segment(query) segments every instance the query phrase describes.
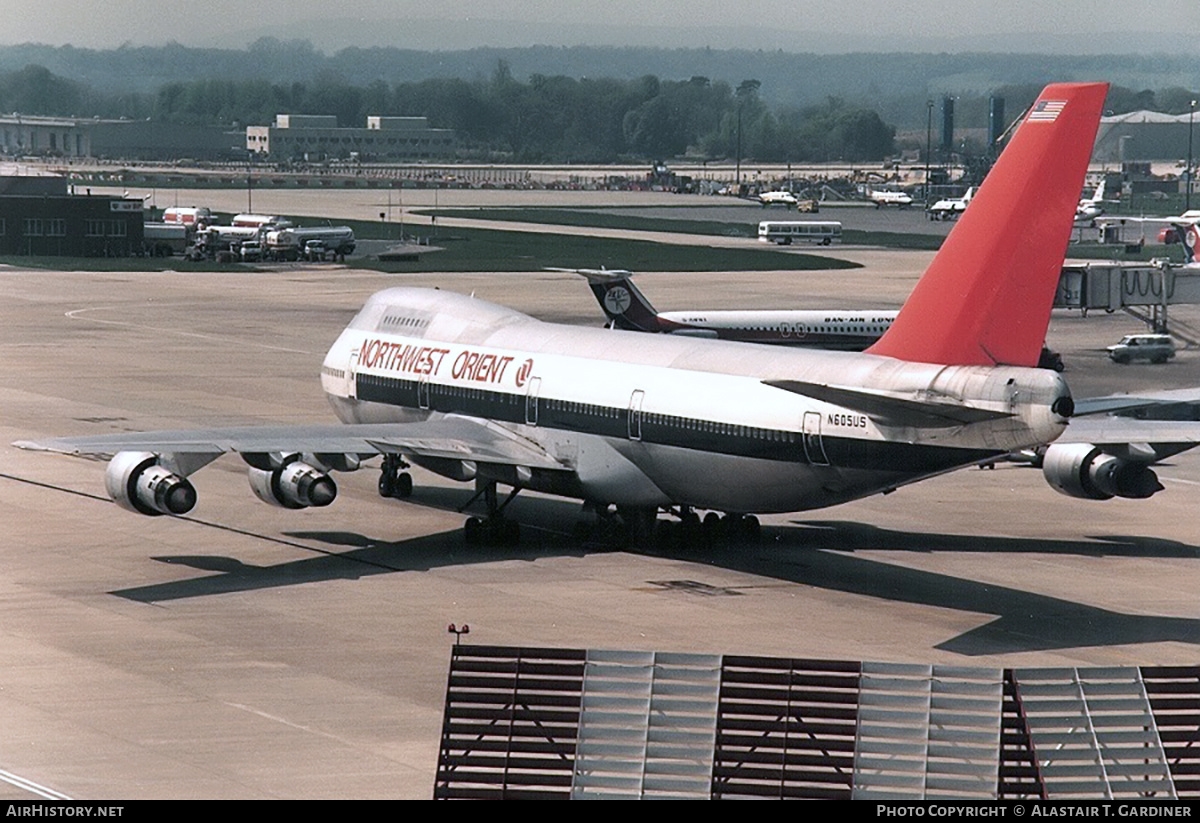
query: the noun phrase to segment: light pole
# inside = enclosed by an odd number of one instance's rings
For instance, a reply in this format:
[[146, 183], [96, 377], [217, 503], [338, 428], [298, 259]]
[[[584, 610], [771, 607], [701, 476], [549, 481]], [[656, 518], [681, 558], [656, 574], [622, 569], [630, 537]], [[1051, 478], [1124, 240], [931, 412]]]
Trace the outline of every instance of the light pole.
[[1186, 173], [1185, 211], [1190, 210], [1190, 198], [1193, 181], [1193, 135], [1194, 115], [1197, 103], [1194, 98], [1189, 105], [1189, 128], [1188, 151]]
[[741, 149], [742, 127], [742, 104], [739, 98], [737, 110], [736, 154], [735, 175], [735, 186], [739, 197], [741, 193], [740, 180]]
[[927, 138], [925, 158], [925, 167], [924, 190], [926, 205], [928, 207], [930, 200], [930, 167], [932, 120], [932, 113], [934, 105], [933, 100], [927, 100]]

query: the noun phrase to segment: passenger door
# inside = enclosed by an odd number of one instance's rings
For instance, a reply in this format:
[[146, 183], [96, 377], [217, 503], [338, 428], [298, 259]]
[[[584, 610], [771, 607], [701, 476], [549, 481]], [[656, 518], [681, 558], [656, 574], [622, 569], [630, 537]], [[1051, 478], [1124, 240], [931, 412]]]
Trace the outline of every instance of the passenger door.
[[824, 450], [821, 427], [821, 413], [812, 411], [803, 413], [802, 429], [803, 443], [805, 455], [810, 464], [818, 466], [829, 466], [829, 461]]

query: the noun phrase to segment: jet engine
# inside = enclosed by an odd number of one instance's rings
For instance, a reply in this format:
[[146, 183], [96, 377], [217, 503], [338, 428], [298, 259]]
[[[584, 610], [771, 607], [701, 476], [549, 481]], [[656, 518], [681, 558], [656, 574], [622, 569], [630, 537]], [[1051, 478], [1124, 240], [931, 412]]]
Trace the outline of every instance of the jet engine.
[[332, 476], [297, 458], [271, 469], [265, 469], [252, 466], [248, 469], [250, 486], [259, 499], [272, 505], [290, 509], [327, 506], [336, 498], [337, 488]]
[[107, 467], [105, 480], [108, 493], [117, 504], [128, 511], [153, 516], [165, 514], [181, 515], [191, 510], [196, 502], [196, 491], [188, 480], [171, 471], [159, 463], [159, 456], [146, 452], [120, 452], [113, 457]]
[[1042, 467], [1047, 482], [1059, 492], [1072, 497], [1097, 500], [1105, 500], [1117, 497], [1141, 499], [1148, 498], [1164, 488], [1159, 482], [1156, 473], [1145, 463], [1113, 456], [1090, 444], [1051, 444], [1046, 450]]

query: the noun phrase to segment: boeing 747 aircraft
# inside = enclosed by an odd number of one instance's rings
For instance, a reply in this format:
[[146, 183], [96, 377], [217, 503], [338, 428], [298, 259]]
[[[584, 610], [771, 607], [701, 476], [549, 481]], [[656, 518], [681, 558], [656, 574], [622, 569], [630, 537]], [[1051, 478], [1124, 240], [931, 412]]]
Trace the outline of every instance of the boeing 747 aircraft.
[[[698, 509], [712, 512], [706, 521], [753, 533], [753, 514], [814, 509], [872, 495], [1061, 437], [1073, 412], [1073, 399], [1061, 375], [1036, 367], [1107, 85], [1058, 83], [1042, 91], [1044, 117], [1026, 119], [887, 332], [864, 353], [834, 352], [576, 327], [542, 322], [511, 309], [445, 291], [395, 287], [374, 294], [331, 347], [320, 370], [321, 383], [342, 425], [253, 427], [70, 437], [20, 445], [60, 453], [113, 455], [105, 475], [109, 494], [125, 509], [147, 515], [186, 513], [198, 499], [189, 475], [226, 452], [237, 452], [247, 464], [251, 489], [263, 501], [288, 508], [328, 505], [337, 496], [332, 471], [355, 469], [367, 458], [383, 455], [380, 492], [388, 496], [411, 491], [410, 462], [452, 479], [476, 482], [487, 504], [487, 517], [467, 520], [467, 539], [512, 540], [518, 528], [504, 517], [498, 484], [566, 496], [606, 511], [613, 506], [639, 541], [663, 509], [695, 525]], [[1091, 444], [1069, 446], [1044, 462], [1051, 484], [1076, 497], [1149, 496], [1160, 487], [1146, 465]]]

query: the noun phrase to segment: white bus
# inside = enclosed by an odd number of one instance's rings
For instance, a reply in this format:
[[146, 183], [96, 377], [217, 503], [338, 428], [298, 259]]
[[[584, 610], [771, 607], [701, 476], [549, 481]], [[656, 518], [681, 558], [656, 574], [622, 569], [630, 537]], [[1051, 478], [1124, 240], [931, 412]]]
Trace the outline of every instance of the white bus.
[[795, 241], [803, 241], [828, 245], [835, 240], [840, 241], [842, 236], [842, 223], [835, 221], [762, 221], [758, 227], [758, 239], [763, 242], [773, 242], [784, 245], [788, 245]]

